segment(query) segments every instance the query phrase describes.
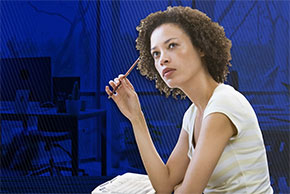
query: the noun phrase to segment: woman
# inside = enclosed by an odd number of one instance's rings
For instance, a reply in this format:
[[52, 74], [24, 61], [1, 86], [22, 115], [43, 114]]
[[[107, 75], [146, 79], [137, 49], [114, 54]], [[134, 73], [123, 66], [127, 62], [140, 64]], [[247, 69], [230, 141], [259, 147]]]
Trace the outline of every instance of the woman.
[[122, 83], [114, 95], [107, 85], [106, 91], [112, 98], [120, 110], [131, 122], [142, 160], [151, 182], [157, 193], [203, 193], [273, 193], [270, 183], [266, 155], [261, 132], [255, 113], [246, 98], [230, 86], [223, 84], [226, 77], [231, 56], [230, 52], [231, 41], [225, 37], [224, 29], [200, 11], [186, 7], [169, 7], [166, 11], [153, 13], [146, 17], [137, 28], [139, 35], [137, 39], [137, 48], [140, 52], [140, 60], [138, 66], [141, 74], [156, 82], [156, 88], [167, 95], [171, 95], [176, 98], [178, 94], [182, 97], [186, 96], [191, 100], [192, 104], [184, 114], [183, 123], [178, 141], [166, 164], [164, 164], [153, 145], [137, 95], [130, 81], [122, 75], [108, 82], [113, 89]]

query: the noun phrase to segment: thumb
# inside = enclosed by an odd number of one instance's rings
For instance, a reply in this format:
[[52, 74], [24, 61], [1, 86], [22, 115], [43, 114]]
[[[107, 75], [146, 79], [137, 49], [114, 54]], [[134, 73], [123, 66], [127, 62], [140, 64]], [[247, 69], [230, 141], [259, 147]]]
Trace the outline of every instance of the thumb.
[[124, 79], [119, 78], [119, 87], [116, 91], [116, 93], [122, 94], [127, 93], [130, 91], [129, 87], [125, 81]]
[[131, 89], [134, 90], [134, 88], [130, 81], [125, 77], [124, 80], [124, 82], [126, 85], [127, 86]]

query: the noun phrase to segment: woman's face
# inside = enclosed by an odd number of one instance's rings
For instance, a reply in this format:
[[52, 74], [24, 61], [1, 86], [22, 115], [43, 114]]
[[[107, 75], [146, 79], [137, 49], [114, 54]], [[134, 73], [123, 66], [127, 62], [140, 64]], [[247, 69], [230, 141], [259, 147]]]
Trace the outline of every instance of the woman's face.
[[167, 23], [161, 25], [155, 29], [152, 33], [151, 38], [151, 54], [154, 59], [155, 67], [160, 75], [167, 85], [171, 88], [180, 88], [190, 81], [197, 78], [201, 71], [204, 71], [201, 60], [202, 53], [200, 52], [192, 45], [190, 37], [177, 25], [172, 23]]

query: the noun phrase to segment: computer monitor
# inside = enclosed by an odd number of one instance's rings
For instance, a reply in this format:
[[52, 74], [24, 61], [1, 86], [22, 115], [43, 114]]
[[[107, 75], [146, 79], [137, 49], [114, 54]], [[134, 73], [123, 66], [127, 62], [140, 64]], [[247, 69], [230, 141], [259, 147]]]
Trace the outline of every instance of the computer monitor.
[[67, 99], [70, 94], [72, 94], [72, 92], [74, 85], [75, 82], [78, 82], [79, 90], [80, 88], [80, 77], [72, 77], [66, 76], [68, 77], [53, 77], [53, 101], [56, 105], [57, 99], [60, 95], [61, 96], [65, 99]]
[[51, 57], [29, 57], [25, 58], [0, 58], [0, 101], [14, 101], [16, 96], [16, 90], [29, 90], [29, 101], [39, 102], [41, 103], [53, 100], [52, 99], [52, 90], [51, 61]]

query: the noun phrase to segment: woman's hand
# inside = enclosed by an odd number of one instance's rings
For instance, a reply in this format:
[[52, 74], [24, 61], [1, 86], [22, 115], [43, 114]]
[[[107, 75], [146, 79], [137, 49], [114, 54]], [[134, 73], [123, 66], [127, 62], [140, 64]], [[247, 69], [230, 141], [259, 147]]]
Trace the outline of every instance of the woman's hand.
[[137, 117], [142, 113], [140, 104], [138, 96], [134, 89], [133, 85], [130, 82], [125, 76], [121, 74], [119, 77], [114, 79], [114, 81], [109, 81], [110, 86], [114, 89], [120, 84], [121, 84], [118, 88], [114, 95], [110, 89], [107, 85], [105, 89], [107, 93], [112, 98], [117, 105], [119, 109], [122, 113], [125, 116], [131, 121], [135, 119]]
[[180, 188], [182, 184], [182, 181], [181, 183], [175, 186], [174, 189], [174, 193], [180, 193]]

